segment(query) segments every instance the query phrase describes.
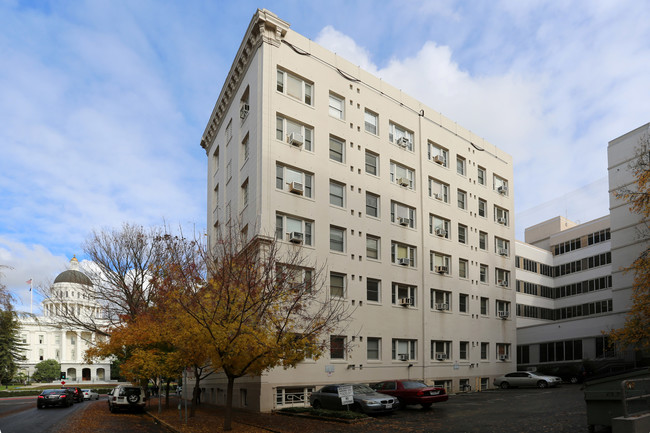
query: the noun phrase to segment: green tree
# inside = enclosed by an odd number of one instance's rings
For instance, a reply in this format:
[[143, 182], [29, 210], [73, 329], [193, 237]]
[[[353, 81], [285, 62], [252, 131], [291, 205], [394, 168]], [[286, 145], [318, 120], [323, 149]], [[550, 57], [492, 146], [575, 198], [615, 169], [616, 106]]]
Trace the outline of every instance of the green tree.
[[61, 368], [60, 363], [53, 359], [49, 359], [39, 362], [35, 367], [36, 370], [32, 377], [34, 381], [39, 382], [51, 382], [60, 378]]
[[[8, 292], [4, 283], [0, 280], [0, 383], [7, 384], [12, 380], [18, 369], [18, 362], [23, 359], [24, 346], [20, 339], [20, 325], [18, 321], [18, 317], [12, 306], [12, 297]], [[0, 272], [0, 279], [3, 275]]]

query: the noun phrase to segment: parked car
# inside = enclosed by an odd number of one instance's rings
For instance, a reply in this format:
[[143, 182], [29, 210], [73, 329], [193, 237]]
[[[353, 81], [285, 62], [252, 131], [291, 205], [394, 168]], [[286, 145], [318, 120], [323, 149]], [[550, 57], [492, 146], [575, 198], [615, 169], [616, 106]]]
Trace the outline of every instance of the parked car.
[[94, 400], [92, 399], [98, 400], [99, 398], [99, 394], [95, 391], [97, 390], [89, 389], [82, 389], [82, 392], [85, 400]]
[[119, 385], [108, 394], [108, 403], [110, 412], [114, 413], [119, 410], [144, 411], [146, 402], [146, 394], [143, 388], [138, 386], [133, 386]]
[[37, 408], [40, 409], [51, 406], [57, 406], [68, 407], [74, 404], [74, 396], [73, 392], [67, 389], [48, 389], [42, 391], [40, 395], [38, 395], [37, 400]]
[[410, 380], [390, 380], [369, 385], [370, 387], [378, 392], [396, 397], [398, 399], [400, 407], [407, 405], [414, 405], [418, 404], [425, 408], [431, 407], [433, 403], [448, 401], [448, 396], [444, 388], [430, 386], [420, 381]]
[[73, 392], [74, 394], [74, 401], [77, 402], [83, 402], [84, 400], [84, 396], [82, 390], [78, 387], [62, 387], [62, 389], [67, 389]]
[[398, 408], [398, 402], [396, 398], [385, 394], [378, 393], [368, 386], [359, 384], [336, 384], [323, 386], [320, 390], [312, 392], [310, 396], [310, 405], [316, 409], [321, 408], [326, 409], [339, 410], [346, 409], [347, 405], [342, 404], [338, 392], [339, 387], [344, 386], [352, 386], [353, 392], [353, 402], [350, 406], [350, 409], [360, 412], [369, 413], [391, 412]]
[[560, 384], [562, 380], [560, 377], [543, 375], [535, 372], [523, 371], [519, 371], [517, 372], [513, 372], [497, 378], [494, 381], [494, 385], [503, 389], [506, 389], [510, 387], [534, 387], [543, 388], [552, 387]]

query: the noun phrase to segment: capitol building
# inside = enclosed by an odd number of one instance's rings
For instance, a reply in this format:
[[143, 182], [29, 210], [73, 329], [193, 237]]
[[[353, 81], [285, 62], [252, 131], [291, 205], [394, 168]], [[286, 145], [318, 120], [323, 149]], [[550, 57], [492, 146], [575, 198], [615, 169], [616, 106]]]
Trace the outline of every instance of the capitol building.
[[21, 326], [20, 334], [22, 342], [26, 345], [25, 360], [20, 363], [20, 371], [31, 377], [34, 373], [36, 365], [44, 360], [53, 359], [61, 363], [61, 373], [65, 373], [67, 383], [79, 383], [106, 382], [110, 380], [110, 359], [99, 360], [91, 364], [84, 360], [84, 352], [102, 337], [81, 326], [69, 326], [62, 317], [63, 313], [72, 313], [80, 320], [96, 323], [101, 320], [103, 313], [102, 307], [92, 296], [92, 282], [89, 277], [79, 270], [78, 260], [74, 256], [70, 262], [69, 269], [59, 274], [55, 279], [50, 291], [50, 296], [42, 302], [42, 315], [23, 318], [20, 322]]

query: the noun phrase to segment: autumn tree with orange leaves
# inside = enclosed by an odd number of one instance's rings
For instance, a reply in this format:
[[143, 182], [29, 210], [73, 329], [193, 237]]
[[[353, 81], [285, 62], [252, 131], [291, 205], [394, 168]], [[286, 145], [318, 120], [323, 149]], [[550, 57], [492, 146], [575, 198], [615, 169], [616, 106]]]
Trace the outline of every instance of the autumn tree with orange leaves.
[[[646, 248], [639, 256], [625, 271], [634, 273], [632, 303], [631, 307], [627, 314], [625, 325], [621, 328], [609, 332], [610, 341], [620, 347], [632, 347], [638, 350], [650, 350], [650, 248]], [[622, 199], [630, 204], [630, 210], [640, 216], [641, 224], [639, 230], [639, 237], [646, 240], [650, 240], [650, 136], [646, 133], [640, 139], [636, 151], [636, 155], [631, 164], [630, 168], [636, 180], [633, 186], [616, 191], [617, 198]]]

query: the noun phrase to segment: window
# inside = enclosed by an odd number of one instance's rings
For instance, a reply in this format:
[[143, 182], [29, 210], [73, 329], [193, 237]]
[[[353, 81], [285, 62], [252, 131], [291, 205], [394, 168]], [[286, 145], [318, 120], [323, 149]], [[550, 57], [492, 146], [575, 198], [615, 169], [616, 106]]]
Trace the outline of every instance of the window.
[[381, 346], [381, 338], [368, 337], [366, 342], [367, 346], [367, 360], [380, 360]]
[[329, 95], [329, 115], [338, 119], [344, 119], [344, 99], [331, 93]]
[[242, 158], [243, 163], [241, 164], [245, 163], [249, 156], [249, 135], [247, 134], [242, 142], [241, 148]]
[[380, 296], [381, 292], [381, 281], [377, 279], [369, 278], [366, 279], [367, 293], [367, 301], [374, 302], [380, 302], [381, 300]]
[[330, 204], [336, 206], [340, 207], [344, 207], [344, 199], [345, 185], [335, 181], [330, 180], [330, 196], [329, 200]]
[[344, 243], [345, 235], [345, 229], [333, 226], [330, 226], [330, 250], [334, 251], [343, 252], [345, 251], [345, 241]]
[[412, 228], [415, 228], [415, 208], [410, 207], [397, 202], [391, 201], [391, 221], [400, 225], [405, 226]]
[[483, 199], [479, 198], [478, 201], [478, 212], [479, 216], [484, 217], [484, 219], [487, 215], [487, 201]]
[[38, 336], [39, 344], [44, 344], [44, 335], [40, 335]]
[[406, 299], [410, 300], [409, 302], [411, 306], [416, 306], [416, 287], [408, 285], [392, 282], [391, 303], [395, 305], [400, 304], [402, 300]]
[[226, 127], [225, 133], [226, 139], [226, 144], [228, 144], [232, 138], [233, 134], [232, 129], [232, 119], [230, 119]]
[[488, 250], [488, 237], [486, 232], [479, 231], [479, 249], [484, 250]]
[[449, 185], [436, 179], [429, 178], [428, 183], [429, 181], [429, 197], [442, 201], [449, 204]]
[[457, 195], [458, 207], [461, 209], [467, 209], [467, 195], [465, 191], [458, 189], [457, 191]]
[[485, 342], [481, 342], [481, 360], [485, 360], [489, 359], [489, 343]]
[[416, 248], [412, 246], [393, 241], [391, 245], [391, 262], [394, 263], [405, 266], [414, 267], [416, 266]]
[[378, 155], [368, 151], [365, 151], [365, 172], [375, 176], [379, 176], [379, 157]]
[[329, 141], [329, 158], [334, 161], [344, 163], [345, 142], [337, 138], [330, 136]]
[[277, 164], [276, 167], [276, 188], [285, 191], [287, 191], [310, 198], [312, 197], [312, 189], [313, 175], [294, 168]]
[[494, 206], [494, 217], [496, 222], [507, 226], [509, 225], [509, 211], [498, 206]]
[[450, 220], [434, 215], [430, 214], [429, 217], [429, 230], [430, 234], [435, 234], [435, 235], [449, 240], [451, 236], [450, 231]]
[[495, 252], [500, 255], [503, 256], [509, 256], [509, 242], [508, 240], [497, 237], [495, 237]]
[[505, 287], [509, 287], [509, 271], [503, 269], [496, 268], [495, 273], [497, 285]]
[[380, 198], [378, 195], [368, 192], [366, 192], [366, 215], [374, 217], [379, 218], [379, 202]]
[[366, 235], [366, 254], [367, 258], [379, 260], [380, 258], [380, 238], [372, 235]]
[[459, 359], [464, 360], [470, 359], [469, 358], [469, 342], [467, 341], [460, 341], [459, 344]]
[[345, 353], [346, 337], [342, 336], [330, 336], [330, 359], [345, 359]]
[[293, 144], [297, 146], [301, 138], [304, 149], [308, 151], [313, 151], [313, 128], [283, 117], [279, 115], [276, 118], [276, 139], [280, 140], [280, 141], [289, 143], [291, 138], [294, 138]]
[[304, 243], [304, 245], [312, 245], [313, 222], [280, 214], [276, 214], [276, 235], [277, 239], [298, 243]]
[[480, 300], [480, 314], [486, 316], [489, 314], [489, 298], [485, 297], [481, 297]]
[[498, 300], [496, 300], [496, 313], [497, 317], [504, 318], [505, 318], [509, 317], [510, 313], [510, 302]]
[[510, 359], [510, 344], [504, 343], [497, 343], [496, 346], [496, 351], [497, 359], [502, 360], [506, 360]]
[[477, 179], [479, 184], [482, 185], [486, 185], [486, 171], [484, 167], [479, 166], [477, 170]]
[[480, 267], [480, 282], [484, 283], [488, 283], [488, 266], [483, 264], [481, 264]]
[[414, 170], [391, 161], [391, 166], [390, 178], [391, 182], [410, 189], [415, 189]]
[[364, 117], [365, 125], [365, 130], [373, 134], [378, 135], [378, 115], [375, 113], [366, 109]]
[[430, 269], [432, 272], [436, 272], [440, 274], [451, 274], [451, 269], [450, 265], [451, 263], [451, 257], [445, 254], [433, 251], [430, 251]]
[[462, 294], [459, 294], [459, 312], [466, 313], [470, 312], [469, 311], [469, 295], [460, 293]]
[[508, 181], [501, 177], [495, 174], [494, 176], [493, 174], [493, 189], [499, 193], [504, 195], [508, 195]]
[[344, 274], [334, 272], [330, 272], [330, 294], [332, 297], [343, 298], [345, 297], [345, 289], [346, 275]]
[[392, 342], [392, 360], [417, 360], [417, 354], [416, 350], [417, 346], [417, 340], [393, 339]]
[[431, 360], [438, 360], [442, 361], [451, 359], [452, 352], [451, 351], [451, 341], [441, 341], [431, 340]]
[[413, 152], [413, 133], [398, 125], [390, 122], [389, 141], [409, 150]]
[[448, 150], [434, 143], [428, 141], [428, 159], [444, 167], [448, 167]]
[[248, 177], [241, 186], [242, 204], [242, 209], [246, 207], [248, 205], [249, 195], [249, 184]]
[[231, 180], [232, 176], [232, 160], [229, 160], [227, 164], [226, 171], [226, 176], [227, 182]]
[[310, 83], [288, 72], [278, 69], [277, 74], [277, 82], [276, 87], [277, 91], [292, 97], [308, 105], [313, 105], [312, 97], [313, 91], [313, 84]]
[[457, 162], [456, 166], [457, 172], [460, 175], [465, 176], [466, 174], [466, 159], [460, 156], [457, 156]]
[[435, 289], [431, 289], [431, 308], [440, 311], [451, 311], [451, 292], [447, 291], [439, 290]]
[[459, 268], [458, 272], [460, 278], [468, 278], [468, 261], [464, 259], [459, 259]]
[[467, 226], [466, 226], [462, 224], [458, 224], [458, 242], [462, 244], [467, 244]]

